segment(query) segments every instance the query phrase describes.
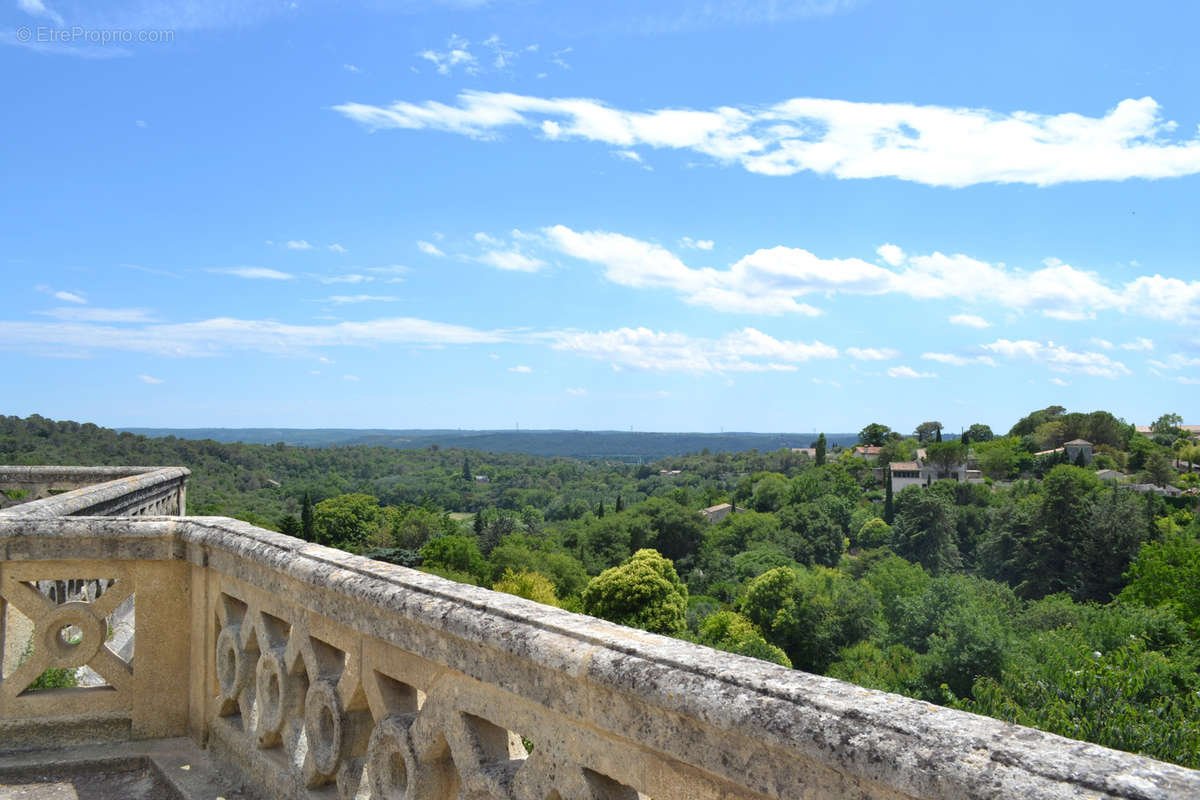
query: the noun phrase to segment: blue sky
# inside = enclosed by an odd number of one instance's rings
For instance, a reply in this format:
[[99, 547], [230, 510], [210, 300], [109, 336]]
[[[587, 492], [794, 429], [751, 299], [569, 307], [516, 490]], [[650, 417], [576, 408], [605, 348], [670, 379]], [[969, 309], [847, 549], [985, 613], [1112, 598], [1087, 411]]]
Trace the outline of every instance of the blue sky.
[[0, 413], [79, 419], [115, 426], [450, 427], [674, 430], [849, 431], [876, 420], [904, 431], [933, 418], [953, 429], [981, 421], [1003, 430], [1034, 407], [1104, 408], [1142, 424], [1169, 410], [1193, 416], [1200, 377], [1200, 116], [1196, 10], [1181, 3], [971, 3], [710, 0], [704, 3], [407, 2], [85, 3], [72, 0], [2, 0], [0, 60], [9, 110], [0, 142], [3, 301], [0, 305]]

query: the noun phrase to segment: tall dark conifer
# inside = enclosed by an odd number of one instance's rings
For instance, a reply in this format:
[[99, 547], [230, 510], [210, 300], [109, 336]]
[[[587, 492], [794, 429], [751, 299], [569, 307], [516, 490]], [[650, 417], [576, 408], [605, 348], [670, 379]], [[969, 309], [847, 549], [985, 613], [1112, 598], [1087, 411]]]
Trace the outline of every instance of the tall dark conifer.
[[821, 466], [825, 464], [826, 458], [826, 447], [827, 441], [824, 433], [822, 431], [815, 443], [815, 462], [816, 466]]
[[891, 469], [889, 465], [886, 477], [886, 486], [884, 516], [884, 521], [890, 525], [892, 524], [894, 517], [894, 504], [892, 483], [891, 476]]
[[309, 491], [306, 490], [302, 501], [301, 518], [301, 535], [304, 540], [311, 542], [315, 541], [315, 531], [313, 513], [313, 506]]

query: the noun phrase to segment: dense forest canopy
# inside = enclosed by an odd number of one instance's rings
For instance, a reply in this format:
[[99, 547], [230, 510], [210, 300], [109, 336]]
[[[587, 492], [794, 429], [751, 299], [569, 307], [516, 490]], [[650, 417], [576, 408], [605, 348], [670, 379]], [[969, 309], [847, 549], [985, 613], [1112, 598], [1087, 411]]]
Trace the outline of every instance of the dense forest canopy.
[[[0, 464], [179, 464], [190, 468], [189, 513], [230, 515], [317, 542], [735, 652], [1200, 768], [1200, 520], [1196, 515], [1199, 449], [1176, 415], [1164, 414], [1146, 434], [1106, 412], [1075, 413], [1054, 405], [1028, 414], [1004, 436], [981, 422], [953, 438], [934, 420], [906, 434], [872, 421], [856, 437], [860, 451], [818, 436], [811, 451], [693, 452], [645, 464], [492, 453], [433, 444], [420, 450], [360, 445], [315, 448], [137, 436], [86, 424], [0, 417]], [[965, 463], [979, 479], [937, 481], [892, 492], [886, 466], [919, 457], [933, 464]], [[1080, 438], [1093, 443], [1093, 458], [1071, 460], [1064, 445]]]

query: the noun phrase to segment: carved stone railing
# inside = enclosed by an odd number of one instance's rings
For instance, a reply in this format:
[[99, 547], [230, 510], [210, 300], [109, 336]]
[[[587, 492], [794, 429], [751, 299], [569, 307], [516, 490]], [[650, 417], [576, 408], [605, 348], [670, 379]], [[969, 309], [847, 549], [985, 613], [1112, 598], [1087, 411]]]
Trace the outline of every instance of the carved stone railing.
[[0, 517], [17, 516], [115, 516], [184, 515], [186, 506], [186, 483], [191, 471], [178, 467], [22, 467], [0, 466]]
[[[0, 595], [34, 621], [34, 659], [0, 680], [0, 742], [12, 747], [48, 738], [191, 736], [271, 797], [598, 799], [652, 797], [658, 800], [712, 798], [1200, 798], [1199, 772], [662, 637], [337, 551], [223, 518], [0, 518]], [[116, 579], [98, 602], [53, 606], [30, 583], [68, 575]], [[136, 598], [136, 658], [126, 663], [107, 648], [102, 620], [116, 601]], [[108, 680], [108, 688], [25, 691], [40, 669], [88, 664]]]

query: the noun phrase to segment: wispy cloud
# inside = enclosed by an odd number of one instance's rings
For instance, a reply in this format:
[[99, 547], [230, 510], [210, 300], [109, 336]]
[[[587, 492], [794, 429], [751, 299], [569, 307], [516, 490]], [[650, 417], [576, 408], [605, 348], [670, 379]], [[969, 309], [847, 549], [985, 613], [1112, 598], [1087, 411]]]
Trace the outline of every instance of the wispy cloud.
[[889, 348], [866, 348], [848, 347], [845, 351], [847, 355], [858, 360], [863, 360], [867, 361], [876, 360], [886, 360], [894, 358], [900, 355], [899, 351]]
[[358, 382], [361, 380], [358, 376], [351, 374], [343, 374], [343, 379], [348, 382]]
[[327, 249], [338, 254], [344, 254], [348, 252], [346, 248], [341, 245], [337, 243], [333, 243], [329, 245], [328, 244]]
[[52, 9], [48, 7], [40, 0], [17, 0], [17, 6], [26, 13], [33, 16], [50, 20], [60, 27], [64, 25], [64, 20], [62, 16]]
[[455, 69], [460, 67], [468, 74], [473, 75], [479, 73], [478, 59], [469, 50], [470, 44], [469, 40], [455, 34], [450, 36], [447, 41], [445, 50], [425, 49], [418, 54], [421, 58], [433, 64], [437, 72], [442, 75], [449, 76]]
[[337, 295], [326, 298], [326, 301], [338, 305], [355, 304], [367, 302], [398, 302], [400, 298], [392, 296], [383, 296], [375, 295], [360, 294], [356, 295]]
[[417, 246], [425, 254], [437, 257], [444, 257], [445, 253], [433, 243], [426, 241], [418, 241]]
[[358, 273], [349, 273], [347, 274], [332, 276], [316, 276], [319, 281], [324, 284], [357, 284], [371, 282], [375, 279], [371, 276], [365, 275]]
[[587, 396], [587, 389], [580, 387], [568, 387], [566, 390], [567, 393], [573, 396]]
[[312, 250], [314, 246], [305, 240], [289, 240], [284, 243], [284, 247], [287, 249], [296, 250]]
[[247, 279], [284, 280], [290, 280], [295, 277], [291, 274], [269, 268], [257, 267], [238, 267], [234, 268], [222, 268], [207, 270], [214, 273], [225, 274]]
[[164, 380], [145, 374], [143, 374], [138, 376], [141, 381], [147, 384], [160, 384], [164, 383]]
[[661, 372], [711, 373], [761, 371], [794, 371], [797, 365], [816, 359], [832, 359], [838, 356], [837, 349], [819, 341], [805, 342], [780, 340], [752, 328], [732, 332], [719, 339], [696, 337], [681, 333], [656, 331], [646, 328], [622, 328], [614, 330], [591, 332], [563, 332], [547, 334], [553, 348], [606, 361], [616, 367]]
[[142, 272], [144, 273], [177, 279], [181, 278], [180, 274], [166, 270], [142, 266], [133, 264], [124, 263], [119, 265], [122, 268]]
[[39, 311], [34, 313], [65, 321], [111, 323], [143, 323], [155, 321], [153, 314], [146, 308], [130, 308], [116, 309], [94, 308], [62, 307], [44, 311]]
[[55, 298], [61, 301], [79, 304], [86, 304], [88, 301], [79, 294], [65, 291], [56, 291], [53, 295]]
[[697, 240], [690, 237], [685, 236], [680, 239], [680, 246], [689, 249], [697, 249], [707, 251], [713, 250], [714, 245], [714, 241], [702, 239]]
[[312, 355], [312, 350], [334, 347], [371, 347], [397, 345], [434, 347], [502, 342], [514, 339], [514, 335], [503, 331], [490, 331], [410, 317], [400, 317], [319, 325], [288, 324], [270, 320], [250, 320], [230, 318], [212, 318], [197, 322], [152, 324], [126, 327], [78, 322], [38, 322], [0, 321], [0, 349], [41, 353], [68, 349], [86, 352], [110, 350], [145, 353], [174, 357], [198, 357], [222, 355], [242, 351], [255, 351], [284, 356]]
[[669, 108], [646, 111], [621, 110], [588, 98], [547, 98], [507, 93], [464, 91], [454, 106], [432, 100], [421, 103], [399, 101], [386, 106], [349, 102], [334, 107], [336, 111], [369, 128], [434, 129], [481, 139], [495, 138], [503, 128], [522, 127], [537, 131], [547, 140], [583, 139], [626, 150], [639, 146], [690, 151], [761, 175], [785, 176], [807, 171], [843, 179], [893, 178], [938, 186], [962, 187], [982, 183], [1023, 183], [1044, 186], [1067, 182], [1170, 178], [1200, 173], [1200, 136], [1188, 139], [1175, 136], [1175, 124], [1164, 119], [1154, 98], [1124, 99], [1100, 117], [1068, 112], [1055, 115], [895, 103], [868, 103], [816, 98], [796, 98], [765, 107], [721, 107], [710, 111]]
[[889, 368], [886, 373], [890, 377], [904, 379], [928, 379], [938, 377], [936, 373], [922, 373], [917, 371], [906, 365], [897, 366]]
[[968, 314], [959, 314], [950, 316], [948, 321], [952, 324], [980, 329], [990, 327], [991, 324], [980, 316]]
[[1121, 345], [1121, 349], [1132, 351], [1152, 351], [1155, 349], [1154, 342], [1150, 339], [1143, 337], [1139, 337], [1134, 340]]
[[1052, 342], [1045, 343], [1029, 340], [1011, 341], [1007, 339], [999, 339], [992, 343], [981, 346], [999, 357], [1015, 361], [1024, 361], [1041, 364], [1054, 371], [1082, 374], [1113, 379], [1130, 373], [1129, 369], [1122, 363], [1100, 352], [1078, 352]]
[[516, 373], [527, 374], [533, 372], [532, 368], [526, 365], [514, 365], [516, 366], [508, 367], [508, 371]]
[[922, 354], [920, 358], [954, 366], [965, 366], [973, 364], [979, 364], [989, 366], [997, 366], [993, 358], [984, 355], [966, 356], [948, 353], [927, 352]]

